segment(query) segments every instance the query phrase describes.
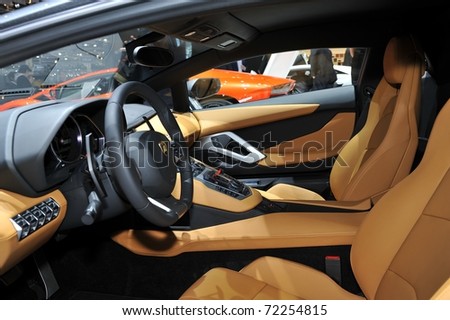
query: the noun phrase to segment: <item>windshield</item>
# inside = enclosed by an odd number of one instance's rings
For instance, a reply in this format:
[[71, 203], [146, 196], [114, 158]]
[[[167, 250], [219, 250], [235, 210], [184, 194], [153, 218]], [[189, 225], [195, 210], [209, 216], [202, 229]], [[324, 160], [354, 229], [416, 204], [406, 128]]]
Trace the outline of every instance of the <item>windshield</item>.
[[[0, 69], [0, 111], [16, 108], [43, 101], [52, 100], [62, 100], [85, 99], [96, 97], [109, 97], [112, 91], [118, 84], [132, 80], [142, 81], [159, 71], [157, 67], [144, 67], [129, 63], [125, 45], [140, 41], [144, 35], [149, 42], [144, 45], [162, 47], [171, 51], [174, 56], [173, 64], [191, 57], [194, 51], [199, 52], [205, 49], [195, 47], [192, 43], [179, 39], [159, 34], [147, 28], [138, 28], [131, 30], [77, 43], [35, 56]], [[153, 33], [156, 36], [148, 36]]]

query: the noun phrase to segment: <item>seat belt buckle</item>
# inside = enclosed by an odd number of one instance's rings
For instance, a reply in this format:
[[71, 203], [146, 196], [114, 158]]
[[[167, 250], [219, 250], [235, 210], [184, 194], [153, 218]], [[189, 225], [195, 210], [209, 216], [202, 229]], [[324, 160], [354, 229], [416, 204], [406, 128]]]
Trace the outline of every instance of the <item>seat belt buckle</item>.
[[340, 285], [341, 285], [342, 280], [341, 271], [341, 261], [340, 256], [326, 256], [325, 259], [325, 271], [328, 276], [329, 276]]

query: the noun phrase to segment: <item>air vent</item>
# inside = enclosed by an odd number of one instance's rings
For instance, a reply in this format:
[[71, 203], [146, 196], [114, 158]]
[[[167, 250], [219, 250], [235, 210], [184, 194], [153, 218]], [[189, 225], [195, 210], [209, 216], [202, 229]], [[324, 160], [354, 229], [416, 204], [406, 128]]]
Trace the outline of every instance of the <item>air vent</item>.
[[73, 117], [69, 117], [64, 123], [55, 136], [51, 144], [51, 149], [55, 156], [60, 162], [65, 163], [71, 163], [80, 159], [82, 148], [82, 135], [81, 130], [78, 124]]

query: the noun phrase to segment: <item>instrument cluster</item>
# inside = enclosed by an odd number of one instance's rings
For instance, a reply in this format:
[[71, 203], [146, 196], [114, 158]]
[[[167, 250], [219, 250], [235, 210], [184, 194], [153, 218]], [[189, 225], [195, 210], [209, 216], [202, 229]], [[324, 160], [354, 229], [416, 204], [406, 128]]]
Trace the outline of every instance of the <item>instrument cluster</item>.
[[[90, 151], [96, 154], [101, 151], [104, 143], [104, 135], [102, 131], [91, 118], [83, 114], [74, 114], [67, 118], [53, 139], [47, 152], [45, 161], [46, 175], [49, 180], [58, 179], [58, 177], [64, 176], [70, 172], [73, 168], [77, 166], [79, 162], [85, 160], [87, 155], [87, 143], [91, 142]], [[86, 139], [89, 134], [93, 135], [91, 139]]]

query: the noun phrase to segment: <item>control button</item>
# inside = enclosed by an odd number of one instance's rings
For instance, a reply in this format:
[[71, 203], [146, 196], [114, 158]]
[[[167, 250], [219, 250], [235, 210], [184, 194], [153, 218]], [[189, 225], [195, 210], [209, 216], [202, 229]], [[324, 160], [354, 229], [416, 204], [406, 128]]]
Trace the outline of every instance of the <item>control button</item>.
[[19, 215], [18, 215], [11, 219], [16, 230], [17, 231], [19, 240], [23, 239], [25, 237], [29, 234], [30, 226], [28, 222]]
[[59, 210], [54, 210], [52, 215], [52, 219], [53, 219], [57, 218], [59, 214]]
[[38, 227], [40, 227], [44, 225], [46, 221], [46, 215], [44, 212], [41, 208], [45, 209], [46, 208], [50, 209], [45, 205], [42, 204], [38, 206], [40, 207], [34, 207], [31, 211], [36, 218], [37, 216], [38, 222]]
[[17, 233], [18, 239], [21, 240], [34, 232], [58, 216], [60, 211], [60, 208], [57, 202], [51, 198], [50, 198], [37, 205], [32, 208], [21, 213], [10, 219]]
[[29, 223], [30, 227], [29, 234], [33, 233], [37, 228], [38, 226], [38, 218], [34, 216], [32, 212], [27, 210], [26, 212], [22, 214], [23, 219], [24, 219]]
[[48, 206], [54, 211], [59, 211], [59, 206], [56, 202], [56, 201], [51, 198], [47, 199], [44, 203]]
[[[51, 220], [57, 217], [59, 214], [60, 209], [58, 204], [52, 199], [50, 198], [45, 201], [45, 203], [51, 210], [51, 215], [50, 220]], [[49, 218], [47, 215], [47, 219]]]
[[45, 213], [46, 217], [46, 222], [44, 223], [46, 223], [50, 222], [53, 218], [53, 210], [51, 210], [48, 206], [45, 210], [41, 210]]

